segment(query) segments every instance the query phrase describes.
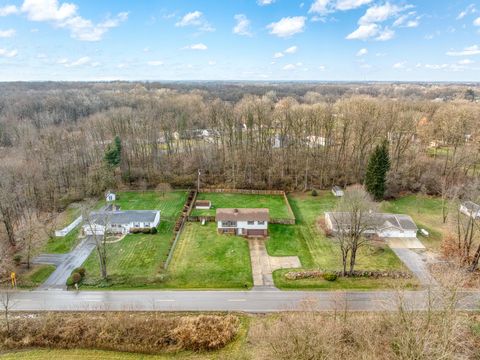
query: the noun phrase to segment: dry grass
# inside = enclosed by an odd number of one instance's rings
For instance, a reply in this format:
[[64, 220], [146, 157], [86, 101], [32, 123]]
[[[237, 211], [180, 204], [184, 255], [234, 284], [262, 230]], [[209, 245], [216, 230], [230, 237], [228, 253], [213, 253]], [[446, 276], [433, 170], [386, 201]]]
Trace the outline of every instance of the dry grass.
[[235, 338], [239, 327], [239, 321], [236, 316], [228, 315], [208, 315], [192, 316], [158, 315], [154, 313], [102, 313], [98, 314], [80, 313], [73, 314], [55, 313], [37, 315], [33, 317], [15, 317], [10, 323], [10, 332], [4, 327], [0, 327], [0, 350], [31, 348], [44, 348], [73, 349], [78, 348], [154, 354], [174, 352], [183, 350], [200, 351], [217, 350], [224, 347]]

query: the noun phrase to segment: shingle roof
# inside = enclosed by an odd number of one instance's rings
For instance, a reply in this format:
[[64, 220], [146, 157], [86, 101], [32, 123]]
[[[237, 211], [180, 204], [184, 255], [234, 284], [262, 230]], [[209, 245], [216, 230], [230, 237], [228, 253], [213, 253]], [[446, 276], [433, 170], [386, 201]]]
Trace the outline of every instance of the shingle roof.
[[478, 204], [474, 203], [471, 201], [467, 201], [462, 204], [469, 212], [474, 213], [480, 212], [480, 207]]
[[115, 211], [95, 212], [91, 213], [91, 218], [92, 222], [99, 225], [104, 225], [107, 221], [111, 224], [118, 224], [122, 225], [131, 223], [132, 222], [154, 222], [156, 216], [159, 211], [151, 210], [129, 210], [125, 211]]
[[269, 209], [265, 208], [244, 208], [242, 209], [225, 208], [221, 209], [216, 209], [216, 221], [269, 221]]
[[[378, 230], [381, 230], [389, 228], [395, 228], [401, 230], [418, 230], [417, 226], [411, 217], [407, 215], [401, 214], [377, 213], [373, 213], [368, 221], [372, 223], [372, 227], [374, 227]], [[350, 217], [348, 213], [332, 212], [327, 212], [326, 214], [330, 215], [334, 221], [332, 221], [333, 230], [335, 231], [339, 228], [337, 226], [348, 225], [351, 223]], [[365, 221], [367, 221], [367, 217], [366, 215]]]

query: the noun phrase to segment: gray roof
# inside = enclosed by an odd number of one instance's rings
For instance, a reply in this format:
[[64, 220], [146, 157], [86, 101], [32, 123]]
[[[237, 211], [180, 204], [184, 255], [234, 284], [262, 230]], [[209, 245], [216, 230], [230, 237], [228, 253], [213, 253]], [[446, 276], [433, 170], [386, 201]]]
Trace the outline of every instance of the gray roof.
[[216, 221], [269, 221], [269, 209], [265, 208], [246, 208], [236, 209], [222, 208], [216, 210]]
[[153, 210], [128, 210], [124, 211], [114, 211], [94, 212], [90, 213], [92, 222], [99, 225], [104, 225], [107, 221], [111, 224], [116, 224], [125, 225], [134, 222], [154, 222], [156, 216], [159, 211]]
[[478, 204], [474, 203], [471, 201], [467, 201], [461, 204], [469, 211], [469, 212], [474, 213], [480, 212], [480, 207]]
[[[407, 215], [401, 214], [378, 213], [374, 213], [370, 215], [365, 214], [365, 221], [371, 222], [373, 228], [374, 226], [377, 230], [381, 230], [391, 228], [395, 228], [401, 230], [418, 230], [417, 226], [411, 217]], [[332, 217], [332, 226], [334, 231], [338, 231], [338, 226], [349, 225], [351, 222], [349, 213], [331, 212], [325, 213]], [[371, 220], [367, 218], [371, 216]]]

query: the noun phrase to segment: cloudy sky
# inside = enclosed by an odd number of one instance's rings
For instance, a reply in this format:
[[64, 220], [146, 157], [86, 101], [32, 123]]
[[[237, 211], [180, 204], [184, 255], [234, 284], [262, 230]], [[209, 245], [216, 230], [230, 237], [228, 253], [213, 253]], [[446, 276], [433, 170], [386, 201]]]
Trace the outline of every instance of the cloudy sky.
[[0, 0], [0, 81], [27, 80], [321, 80], [385, 80], [442, 81], [480, 81], [480, 1], [420, 0], [221, 0], [104, 0], [100, 1], [84, 0]]

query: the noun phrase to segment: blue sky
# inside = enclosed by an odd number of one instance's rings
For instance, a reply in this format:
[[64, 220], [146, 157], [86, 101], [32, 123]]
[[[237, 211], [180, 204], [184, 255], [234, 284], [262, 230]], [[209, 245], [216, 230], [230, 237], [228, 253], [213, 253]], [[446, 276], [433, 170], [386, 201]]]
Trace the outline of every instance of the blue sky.
[[0, 0], [0, 81], [30, 80], [319, 80], [480, 81], [480, 1], [414, 0], [409, 1], [345, 0], [144, 0], [71, 0]]

